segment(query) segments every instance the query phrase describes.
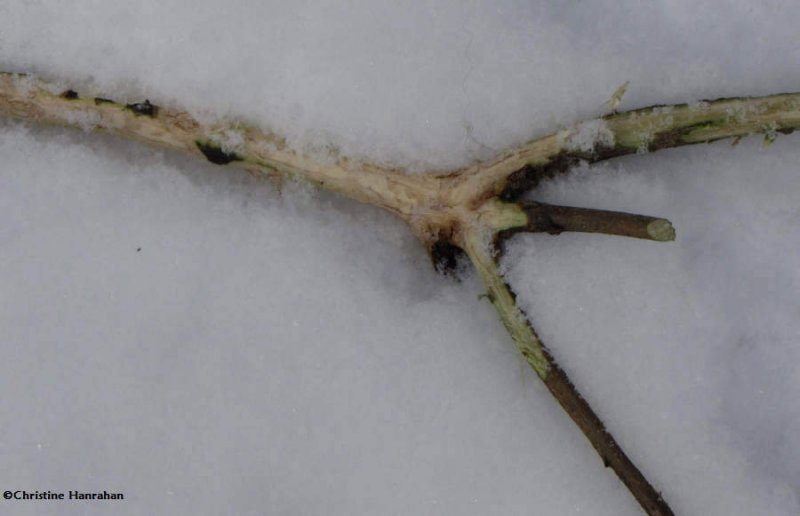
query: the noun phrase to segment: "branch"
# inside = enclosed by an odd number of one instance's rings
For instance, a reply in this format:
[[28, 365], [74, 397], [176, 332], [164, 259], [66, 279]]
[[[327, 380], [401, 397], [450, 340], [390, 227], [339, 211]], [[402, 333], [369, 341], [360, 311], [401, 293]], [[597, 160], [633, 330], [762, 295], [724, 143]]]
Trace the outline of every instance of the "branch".
[[149, 100], [129, 103], [93, 95], [82, 96], [75, 90], [63, 88], [30, 75], [0, 72], [0, 115], [35, 123], [75, 127], [85, 130], [95, 130], [196, 156], [218, 165], [228, 165], [243, 168], [255, 174], [271, 177], [277, 175], [309, 182], [321, 188], [343, 194], [352, 199], [384, 208], [405, 218], [419, 206], [431, 204], [440, 188], [437, 179], [429, 176], [412, 176], [399, 171], [328, 155], [313, 157], [300, 154], [289, 147], [282, 137], [238, 121], [221, 121], [210, 124], [203, 124], [187, 111], [154, 105]]
[[502, 278], [490, 247], [479, 232], [472, 232], [465, 239], [465, 250], [472, 261], [488, 291], [488, 297], [493, 304], [521, 354], [542, 380], [550, 392], [581, 430], [600, 456], [605, 466], [612, 469], [640, 504], [647, 514], [662, 516], [673, 515], [672, 511], [661, 495], [647, 480], [622, 449], [550, 354], [530, 324], [525, 314], [517, 305], [515, 295]]
[[666, 219], [628, 213], [584, 208], [552, 205], [538, 202], [525, 202], [519, 203], [527, 216], [527, 225], [506, 232], [511, 233], [519, 231], [530, 232], [543, 232], [556, 235], [566, 231], [571, 232], [598, 233], [659, 241], [671, 241], [675, 239], [675, 231], [671, 223]]
[[787, 93], [762, 97], [725, 98], [688, 104], [650, 107], [608, 115], [597, 119], [579, 123], [572, 127], [531, 141], [502, 155], [491, 162], [478, 164], [465, 171], [466, 178], [464, 189], [482, 192], [486, 197], [498, 195], [505, 200], [517, 200], [520, 195], [533, 188], [542, 180], [564, 172], [582, 160], [591, 163], [624, 155], [651, 152], [662, 149], [715, 141], [721, 139], [762, 133], [770, 142], [778, 134], [789, 134], [800, 127], [800, 93]]
[[313, 157], [296, 152], [279, 136], [239, 122], [223, 121], [205, 125], [186, 111], [156, 106], [148, 100], [127, 103], [96, 96], [83, 97], [73, 89], [64, 89], [31, 76], [0, 72], [0, 115], [32, 122], [68, 126], [100, 131], [199, 156], [215, 164], [242, 167], [258, 175], [278, 175], [301, 179], [358, 201], [384, 208], [401, 217], [432, 254], [442, 256], [444, 265], [454, 264], [457, 249], [466, 250], [487, 288], [488, 294], [520, 352], [603, 458], [605, 464], [613, 469], [649, 514], [672, 514], [668, 506], [622, 451], [540, 341], [499, 272], [488, 242], [521, 231], [578, 231], [604, 233], [663, 241], [675, 238], [669, 221], [645, 216], [534, 203], [513, 202], [544, 179], [563, 172], [580, 161], [594, 162], [619, 156], [761, 133], [771, 140], [779, 133], [789, 133], [800, 127], [800, 93], [753, 98], [744, 97], [670, 106], [657, 106], [604, 116], [529, 142], [489, 161], [454, 171], [415, 175], [330, 154]]

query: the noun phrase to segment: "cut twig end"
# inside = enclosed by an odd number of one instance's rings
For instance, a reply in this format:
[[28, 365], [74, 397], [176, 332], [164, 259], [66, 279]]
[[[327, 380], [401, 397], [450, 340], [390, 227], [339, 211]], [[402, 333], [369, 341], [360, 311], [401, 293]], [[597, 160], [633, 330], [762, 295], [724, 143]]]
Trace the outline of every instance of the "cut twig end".
[[670, 221], [666, 219], [655, 219], [646, 226], [647, 233], [652, 240], [661, 242], [674, 241], [676, 237], [676, 233], [674, 228]]

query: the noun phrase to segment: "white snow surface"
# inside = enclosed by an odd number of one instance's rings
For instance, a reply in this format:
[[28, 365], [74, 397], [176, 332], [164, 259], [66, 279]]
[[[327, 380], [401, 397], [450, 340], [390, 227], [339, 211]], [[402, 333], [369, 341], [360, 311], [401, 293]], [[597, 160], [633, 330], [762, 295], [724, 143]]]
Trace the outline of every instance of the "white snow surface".
[[[104, 136], [0, 120], [0, 490], [124, 492], [124, 502], [0, 501], [1, 514], [370, 514], [635, 515], [639, 507], [521, 360], [472, 274], [459, 283], [437, 275], [404, 225], [383, 212], [294, 184], [280, 193], [242, 173]], [[306, 1], [284, 2], [173, 0], [43, 2], [4, 0], [0, 5], [0, 70], [35, 72], [76, 89], [182, 107], [204, 117], [236, 117], [285, 135], [297, 149], [339, 148], [343, 154], [416, 171], [457, 167], [601, 113], [618, 85], [631, 81], [619, 110], [652, 104], [800, 90], [800, 4], [792, 1], [483, 1]], [[759, 138], [634, 156], [578, 170], [538, 190], [539, 200], [666, 216], [677, 228], [678, 241], [666, 244], [589, 235], [517, 236], [504, 259], [507, 276], [544, 340], [626, 449], [680, 515], [796, 515], [800, 511], [800, 139], [794, 134], [765, 147]]]

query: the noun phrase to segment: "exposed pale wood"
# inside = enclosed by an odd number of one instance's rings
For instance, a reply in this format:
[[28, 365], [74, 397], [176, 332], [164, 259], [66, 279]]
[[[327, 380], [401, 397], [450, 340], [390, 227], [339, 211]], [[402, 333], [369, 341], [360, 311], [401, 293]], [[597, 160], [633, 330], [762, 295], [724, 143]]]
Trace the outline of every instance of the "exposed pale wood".
[[[439, 239], [459, 240], [459, 235], [476, 213], [494, 209], [493, 199], [513, 197], [517, 190], [525, 191], [536, 185], [543, 178], [564, 171], [579, 160], [596, 161], [616, 156], [757, 133], [773, 136], [779, 132], [789, 132], [800, 126], [800, 94], [787, 94], [756, 98], [723, 99], [689, 105], [660, 106], [613, 114], [541, 137], [490, 160], [459, 170], [416, 175], [342, 157], [324, 158], [302, 155], [286, 145], [282, 137], [239, 122], [221, 121], [209, 125], [202, 123], [185, 111], [159, 106], [155, 116], [146, 116], [128, 108], [125, 102], [97, 101], [95, 96], [63, 95], [65, 90], [31, 76], [0, 72], [0, 114], [33, 122], [72, 126], [97, 130], [205, 157], [197, 144], [222, 145], [232, 133], [241, 143], [228, 151], [235, 157], [229, 164], [267, 175], [282, 175], [307, 181], [359, 201], [382, 207], [401, 216], [428, 248]], [[594, 146], [586, 140], [597, 135]]]

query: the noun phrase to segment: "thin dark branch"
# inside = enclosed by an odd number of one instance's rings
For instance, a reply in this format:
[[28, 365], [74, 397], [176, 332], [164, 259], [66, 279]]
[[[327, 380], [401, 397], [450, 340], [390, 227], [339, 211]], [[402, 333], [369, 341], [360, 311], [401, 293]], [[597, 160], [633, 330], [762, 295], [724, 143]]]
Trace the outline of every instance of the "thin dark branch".
[[639, 503], [647, 514], [653, 516], [668, 516], [674, 514], [661, 495], [628, 457], [603, 423], [551, 355], [531, 325], [530, 320], [517, 303], [516, 295], [501, 275], [495, 254], [478, 233], [469, 235], [465, 242], [465, 249], [487, 289], [487, 296], [497, 311], [521, 354], [542, 380], [557, 401], [577, 425], [598, 453], [606, 466], [613, 470]]
[[666, 516], [674, 514], [660, 493], [652, 486], [641, 472], [625, 453], [590, 406], [580, 394], [564, 372], [545, 348], [545, 353], [550, 362], [550, 369], [547, 376], [543, 381], [548, 389], [585, 435], [602, 459], [605, 466], [612, 469], [636, 499], [647, 514], [651, 516]]
[[559, 234], [566, 231], [572, 232], [599, 233], [659, 241], [671, 241], [675, 239], [675, 231], [672, 225], [668, 220], [661, 218], [621, 212], [553, 205], [537, 202], [525, 202], [520, 204], [528, 216], [528, 225], [520, 230], [526, 232], [545, 232], [551, 234]]

